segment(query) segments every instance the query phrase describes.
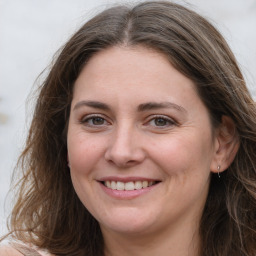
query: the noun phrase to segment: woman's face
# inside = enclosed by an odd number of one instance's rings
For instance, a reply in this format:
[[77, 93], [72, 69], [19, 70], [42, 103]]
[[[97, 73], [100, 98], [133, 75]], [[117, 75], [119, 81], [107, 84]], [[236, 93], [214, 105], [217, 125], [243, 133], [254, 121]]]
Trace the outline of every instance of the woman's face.
[[196, 92], [194, 83], [175, 69], [162, 54], [142, 47], [133, 48], [123, 47], [113, 47], [98, 53], [87, 63], [75, 83], [68, 130], [68, 155], [73, 185], [78, 196], [84, 205], [99, 222], [103, 232], [135, 233], [139, 234], [162, 231], [176, 225], [195, 223], [200, 219], [208, 191], [210, 176], [210, 170], [217, 166], [215, 156], [218, 144], [211, 126], [209, 115], [207, 110]]

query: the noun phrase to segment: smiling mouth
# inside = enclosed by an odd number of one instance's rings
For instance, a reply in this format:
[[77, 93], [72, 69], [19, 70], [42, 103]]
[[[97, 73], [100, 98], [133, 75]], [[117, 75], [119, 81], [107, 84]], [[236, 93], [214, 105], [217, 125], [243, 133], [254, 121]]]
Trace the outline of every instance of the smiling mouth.
[[131, 181], [127, 182], [115, 181], [103, 181], [102, 184], [106, 187], [113, 190], [126, 191], [139, 190], [150, 187], [155, 185], [160, 182], [158, 181]]

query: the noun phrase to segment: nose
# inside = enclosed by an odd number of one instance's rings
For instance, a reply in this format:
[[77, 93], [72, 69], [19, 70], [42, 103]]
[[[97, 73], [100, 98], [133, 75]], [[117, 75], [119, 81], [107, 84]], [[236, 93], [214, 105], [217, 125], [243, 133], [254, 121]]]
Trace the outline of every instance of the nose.
[[145, 159], [145, 152], [143, 148], [143, 144], [139, 132], [134, 129], [126, 127], [120, 128], [111, 134], [111, 137], [105, 153], [105, 159], [109, 162], [116, 165], [118, 167], [122, 168], [126, 168], [131, 167], [140, 163]]

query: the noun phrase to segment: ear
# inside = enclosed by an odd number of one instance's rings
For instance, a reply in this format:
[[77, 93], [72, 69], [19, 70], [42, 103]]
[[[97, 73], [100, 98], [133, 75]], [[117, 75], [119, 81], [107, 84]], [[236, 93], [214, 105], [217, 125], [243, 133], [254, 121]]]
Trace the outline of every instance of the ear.
[[234, 159], [236, 155], [239, 148], [239, 139], [234, 122], [233, 121], [230, 117], [226, 116], [222, 116], [222, 121], [220, 125], [217, 129], [215, 135], [215, 149], [214, 156], [213, 160], [211, 164], [211, 171], [215, 173], [224, 171], [230, 166]]

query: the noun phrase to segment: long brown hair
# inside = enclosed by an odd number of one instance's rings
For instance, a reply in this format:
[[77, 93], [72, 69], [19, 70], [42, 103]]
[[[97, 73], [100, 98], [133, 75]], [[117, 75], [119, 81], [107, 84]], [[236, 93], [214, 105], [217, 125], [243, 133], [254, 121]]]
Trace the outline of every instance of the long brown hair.
[[19, 191], [16, 203], [10, 218], [10, 229], [16, 238], [26, 242], [30, 242], [57, 255], [81, 255], [92, 256], [103, 255], [104, 242], [98, 223], [85, 208], [78, 198], [73, 188], [67, 163], [66, 135], [73, 85], [81, 70], [95, 53], [112, 46], [119, 45], [133, 46], [140, 45], [162, 52], [176, 68], [196, 84], [199, 95], [207, 107], [211, 116], [213, 126], [218, 126], [222, 115], [227, 115], [234, 121], [240, 142], [240, 148], [231, 166], [222, 174], [220, 179], [212, 175], [209, 193], [201, 221], [200, 230], [202, 245], [200, 256], [256, 256], [256, 107], [246, 87], [244, 80], [233, 55], [226, 42], [217, 30], [202, 17], [193, 11], [174, 3], [157, 1], [140, 3], [133, 7], [118, 6], [105, 10], [83, 25], [72, 37], [61, 50], [48, 75], [41, 87], [25, 148], [19, 160], [19, 166], [23, 171], [23, 176], [19, 183]]

